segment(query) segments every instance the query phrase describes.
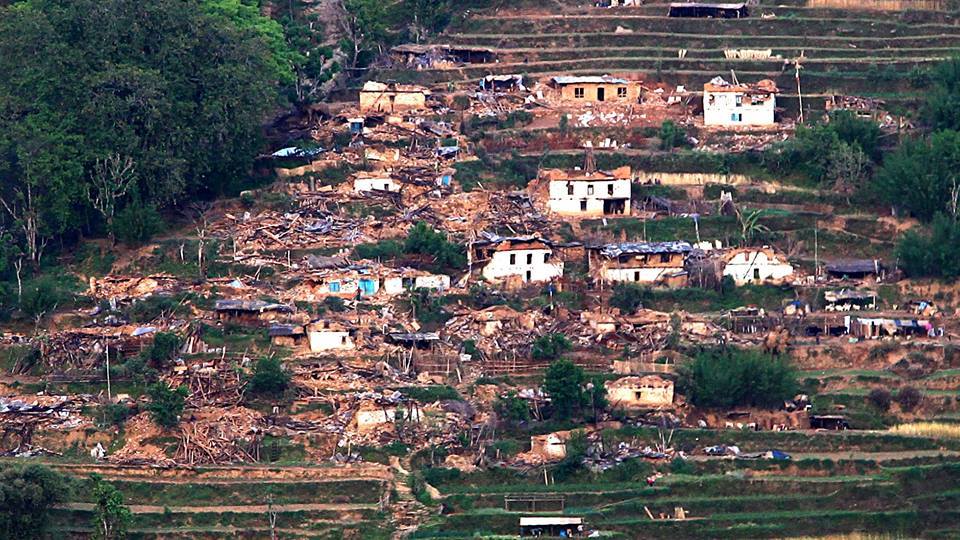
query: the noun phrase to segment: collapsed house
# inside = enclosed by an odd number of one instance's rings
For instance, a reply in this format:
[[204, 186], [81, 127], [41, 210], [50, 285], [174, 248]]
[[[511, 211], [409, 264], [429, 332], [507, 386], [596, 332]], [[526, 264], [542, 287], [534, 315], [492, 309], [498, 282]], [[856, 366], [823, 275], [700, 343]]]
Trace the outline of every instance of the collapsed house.
[[886, 101], [878, 98], [833, 94], [825, 98], [825, 110], [828, 114], [825, 118], [828, 122], [830, 118], [829, 113], [836, 111], [849, 111], [859, 118], [882, 123], [886, 116], [885, 108], [886, 106]]
[[703, 104], [705, 126], [769, 126], [775, 124], [776, 95], [779, 91], [774, 82], [767, 79], [762, 80], [755, 84], [747, 84], [731, 83], [718, 76], [704, 85]]
[[640, 377], [627, 377], [605, 382], [604, 385], [608, 394], [608, 400], [612, 407], [628, 409], [667, 407], [672, 406], [674, 395], [674, 381], [655, 375], [648, 375]]
[[876, 309], [876, 294], [870, 291], [864, 292], [848, 289], [840, 289], [842, 290], [828, 291], [824, 291], [824, 310], [829, 311], [872, 310]]
[[685, 260], [693, 248], [689, 243], [681, 241], [671, 242], [630, 242], [588, 247], [588, 262], [590, 274], [596, 279], [611, 282], [657, 283], [672, 286], [679, 286], [686, 282]]
[[307, 342], [306, 332], [303, 325], [293, 324], [271, 324], [268, 334], [273, 345], [295, 349], [303, 348]]
[[936, 329], [929, 320], [889, 318], [885, 317], [864, 317], [848, 315], [843, 318], [848, 335], [862, 339], [879, 339], [889, 337], [893, 338], [906, 337], [934, 337], [942, 334], [942, 329]]
[[631, 171], [629, 165], [610, 171], [601, 171], [591, 172], [551, 169], [542, 171], [541, 179], [549, 183], [548, 209], [553, 213], [569, 216], [592, 216], [629, 215], [631, 203]]
[[558, 91], [561, 101], [576, 101], [637, 103], [642, 92], [642, 84], [637, 81], [629, 81], [625, 79], [605, 75], [603, 76], [555, 76], [550, 79], [550, 85]]
[[747, 248], [730, 250], [724, 256], [723, 276], [730, 276], [738, 286], [749, 284], [770, 283], [779, 284], [790, 278], [794, 272], [793, 266], [782, 256], [777, 254], [772, 248], [765, 246], [761, 248]]
[[555, 258], [551, 242], [537, 235], [518, 237], [501, 237], [488, 234], [484, 239], [472, 242], [468, 254], [468, 263], [471, 269], [479, 271], [480, 276], [493, 283], [500, 283], [508, 286], [539, 282], [546, 282], [563, 276], [564, 262]]
[[393, 192], [399, 192], [403, 185], [397, 180], [393, 178], [391, 174], [384, 172], [377, 173], [363, 172], [359, 172], [354, 175], [353, 182], [354, 192], [359, 193], [378, 191]]
[[317, 320], [306, 326], [306, 331], [309, 341], [309, 345], [311, 352], [321, 352], [343, 350], [352, 350], [356, 348], [355, 339], [357, 335], [357, 329], [346, 325], [338, 321], [324, 320]]
[[744, 18], [749, 16], [749, 10], [746, 3], [712, 3], [690, 2], [676, 2], [669, 5], [668, 17], [712, 18]]
[[328, 268], [315, 270], [304, 276], [289, 290], [295, 299], [305, 301], [318, 301], [330, 295], [348, 299], [365, 298], [379, 296], [396, 296], [415, 289], [444, 290], [450, 288], [451, 283], [449, 275], [431, 273], [410, 268], [394, 268], [376, 264], [355, 263], [342, 268]]
[[522, 91], [527, 89], [523, 83], [523, 76], [520, 74], [507, 74], [503, 75], [488, 75], [479, 80], [479, 88], [483, 91], [501, 92]]
[[859, 280], [871, 278], [881, 281], [885, 278], [885, 268], [882, 261], [875, 259], [857, 259], [855, 260], [841, 260], [830, 262], [826, 264], [826, 271], [830, 276], [841, 279], [857, 279]]
[[216, 301], [214, 309], [218, 318], [222, 321], [245, 325], [254, 325], [275, 320], [279, 315], [294, 312], [291, 307], [283, 304], [268, 302], [261, 300], [232, 300], [227, 299]]
[[359, 105], [360, 113], [378, 112], [391, 114], [401, 112], [422, 109], [426, 108], [426, 98], [431, 92], [425, 88], [419, 86], [394, 83], [384, 83], [373, 81], [367, 81], [359, 92]]
[[449, 67], [462, 64], [475, 63], [490, 63], [496, 60], [496, 53], [490, 48], [479, 46], [440, 44], [427, 45], [423, 44], [401, 44], [389, 49], [394, 60], [418, 69]]

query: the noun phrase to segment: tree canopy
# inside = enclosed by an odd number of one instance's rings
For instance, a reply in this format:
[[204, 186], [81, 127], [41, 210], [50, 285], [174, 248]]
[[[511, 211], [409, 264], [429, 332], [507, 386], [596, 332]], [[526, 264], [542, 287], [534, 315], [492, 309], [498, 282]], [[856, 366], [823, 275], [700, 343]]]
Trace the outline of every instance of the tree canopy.
[[548, 368], [545, 374], [543, 388], [550, 397], [553, 416], [558, 419], [569, 419], [573, 413], [581, 408], [587, 400], [583, 387], [586, 380], [583, 369], [566, 359], [561, 359], [553, 362]]
[[691, 361], [683, 365], [678, 372], [678, 388], [693, 405], [704, 407], [726, 408], [738, 406], [776, 407], [794, 395], [797, 389], [796, 372], [786, 359], [769, 356], [757, 350], [737, 349], [710, 349], [699, 354]]
[[22, 468], [11, 467], [0, 470], [0, 538], [19, 539], [44, 538], [50, 507], [63, 499], [66, 486], [63, 478], [55, 472], [45, 467], [37, 465], [29, 465]]
[[938, 212], [955, 213], [954, 205], [957, 186], [956, 171], [960, 170], [960, 133], [953, 131], [939, 131], [926, 138], [908, 139], [895, 151], [887, 156], [875, 180], [876, 190], [883, 200], [908, 212], [923, 221], [931, 221]]
[[118, 211], [135, 201], [166, 206], [190, 196], [215, 195], [238, 187], [248, 177], [253, 158], [260, 149], [260, 126], [266, 114], [278, 104], [277, 83], [291, 71], [285, 56], [276, 43], [276, 27], [238, 0], [161, 0], [145, 3], [128, 0], [26, 0], [0, 9], [0, 122], [0, 226], [12, 231], [30, 260], [38, 263], [46, 243], [84, 230], [103, 231]]

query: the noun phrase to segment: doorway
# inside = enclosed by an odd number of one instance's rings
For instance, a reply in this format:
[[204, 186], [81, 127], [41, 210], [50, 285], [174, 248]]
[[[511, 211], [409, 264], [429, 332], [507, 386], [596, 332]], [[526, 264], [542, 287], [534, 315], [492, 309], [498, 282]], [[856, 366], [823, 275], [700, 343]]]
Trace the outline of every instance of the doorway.
[[597, 100], [601, 102], [605, 100], [605, 89], [601, 87], [597, 89]]

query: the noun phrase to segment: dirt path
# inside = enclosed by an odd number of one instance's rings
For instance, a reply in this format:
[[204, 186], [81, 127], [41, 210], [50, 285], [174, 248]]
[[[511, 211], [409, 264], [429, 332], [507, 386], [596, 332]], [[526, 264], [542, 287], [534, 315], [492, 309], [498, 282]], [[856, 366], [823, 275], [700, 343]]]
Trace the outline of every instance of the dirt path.
[[393, 479], [393, 472], [383, 465], [372, 463], [331, 467], [271, 466], [211, 466], [199, 468], [180, 467], [174, 468], [164, 468], [144, 466], [128, 466], [112, 464], [68, 464], [53, 462], [48, 462], [44, 464], [62, 473], [74, 476], [86, 476], [92, 473], [100, 474], [107, 479], [118, 480], [176, 484], [212, 483], [235, 484], [272, 482], [277, 483], [337, 482], [348, 481], [389, 481]]
[[[787, 452], [794, 461], [805, 459], [828, 459], [833, 461], [846, 460], [870, 460], [878, 462], [927, 457], [960, 457], [960, 451], [944, 450], [914, 450], [910, 451], [865, 452], [857, 451], [819, 452]], [[730, 459], [725, 456], [717, 456], [698, 455], [687, 457], [694, 461], [708, 461]]]
[[[206, 506], [170, 506], [148, 505], [127, 505], [133, 514], [163, 514], [168, 510], [173, 513], [231, 513], [264, 514], [268, 511], [268, 505], [264, 505]], [[278, 512], [327, 511], [345, 512], [363, 510], [377, 510], [379, 506], [375, 503], [338, 504], [326, 503], [297, 504], [275, 504], [271, 508]], [[54, 506], [59, 509], [87, 511], [93, 511], [96, 506], [92, 503], [65, 503]]]

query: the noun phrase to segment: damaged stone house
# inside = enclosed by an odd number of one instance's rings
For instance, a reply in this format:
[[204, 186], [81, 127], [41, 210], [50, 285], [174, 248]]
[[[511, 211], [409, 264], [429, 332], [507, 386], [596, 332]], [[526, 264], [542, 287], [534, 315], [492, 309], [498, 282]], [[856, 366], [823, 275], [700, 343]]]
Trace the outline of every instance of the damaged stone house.
[[352, 350], [356, 348], [357, 329], [341, 322], [322, 319], [312, 322], [306, 326], [306, 333], [308, 337], [310, 352], [324, 352], [342, 350]]
[[852, 279], [857, 280], [874, 279], [881, 282], [885, 277], [885, 267], [881, 261], [876, 259], [854, 259], [850, 260], [839, 260], [826, 263], [826, 272], [832, 277], [842, 279]]
[[561, 101], [572, 102], [604, 102], [637, 103], [642, 92], [642, 84], [638, 81], [632, 81], [607, 75], [601, 76], [555, 76], [550, 79], [550, 86], [556, 90]]
[[359, 107], [361, 115], [372, 112], [378, 112], [391, 114], [401, 112], [417, 110], [426, 108], [426, 98], [430, 95], [430, 91], [425, 88], [419, 86], [394, 83], [385, 83], [373, 81], [366, 81], [359, 93]]
[[402, 183], [396, 179], [388, 172], [357, 172], [353, 178], [353, 184], [354, 192], [360, 193], [376, 191], [399, 192], [402, 187]]
[[771, 126], [775, 124], [776, 94], [780, 91], [772, 80], [764, 79], [755, 84], [747, 84], [731, 83], [718, 76], [704, 85], [703, 96], [704, 126]]
[[225, 299], [216, 301], [214, 308], [219, 320], [244, 325], [256, 325], [275, 320], [282, 314], [287, 314], [293, 312], [292, 307], [282, 304], [269, 302], [261, 300], [240, 300]]
[[631, 171], [629, 165], [610, 171], [601, 171], [591, 172], [550, 169], [542, 171], [540, 180], [548, 182], [549, 195], [548, 207], [551, 212], [561, 215], [590, 217], [620, 215], [629, 215], [631, 207]]
[[629, 242], [590, 247], [587, 249], [589, 270], [594, 279], [610, 282], [628, 282], [682, 286], [686, 281], [685, 261], [693, 246], [681, 240], [671, 242]]
[[778, 284], [782, 283], [793, 276], [794, 269], [784, 256], [777, 254], [772, 248], [765, 246], [761, 248], [746, 248], [729, 250], [722, 256], [724, 261], [722, 275], [731, 277], [738, 286], [749, 284], [769, 283]]
[[451, 67], [463, 64], [474, 64], [490, 63], [496, 60], [496, 52], [488, 47], [465, 45], [435, 44], [430, 45], [409, 43], [395, 46], [390, 49], [391, 56], [396, 61], [417, 69]]
[[744, 18], [749, 17], [749, 9], [746, 2], [734, 3], [715, 3], [693, 2], [675, 2], [670, 4], [668, 13], [668, 17], [710, 18]]
[[471, 243], [468, 253], [468, 263], [471, 269], [490, 282], [512, 286], [538, 282], [547, 282], [563, 276], [564, 262], [555, 256], [551, 242], [537, 235], [518, 237], [502, 237], [488, 235], [483, 239]]
[[626, 377], [604, 382], [608, 395], [608, 400], [613, 408], [636, 409], [662, 407], [668, 407], [672, 405], [674, 396], [674, 381], [655, 375], [647, 375], [639, 377]]
[[451, 281], [449, 275], [437, 274], [410, 268], [393, 268], [376, 264], [355, 263], [342, 268], [331, 268], [314, 271], [304, 276], [290, 289], [295, 299], [305, 301], [318, 301], [330, 295], [348, 299], [367, 297], [400, 295], [407, 291], [416, 289], [443, 290], [450, 288]]

